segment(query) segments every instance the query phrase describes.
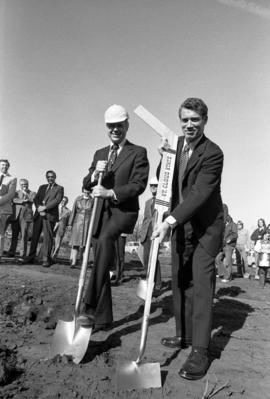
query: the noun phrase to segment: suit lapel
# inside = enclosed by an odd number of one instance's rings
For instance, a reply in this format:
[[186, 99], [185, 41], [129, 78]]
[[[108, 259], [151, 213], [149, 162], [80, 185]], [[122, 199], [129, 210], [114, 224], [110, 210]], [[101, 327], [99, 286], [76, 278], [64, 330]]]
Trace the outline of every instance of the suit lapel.
[[55, 191], [57, 188], [57, 184], [54, 184], [52, 188], [51, 189], [47, 189], [48, 185], [47, 186], [45, 189], [45, 191], [44, 202], [46, 203]]
[[207, 140], [205, 136], [203, 135], [202, 139], [199, 142], [194, 149], [190, 158], [187, 164], [186, 171], [185, 169], [184, 177], [188, 174], [191, 169], [195, 166], [204, 152], [206, 143]]
[[115, 171], [130, 155], [133, 151], [133, 147], [129, 141], [126, 141], [125, 144], [115, 162], [112, 168], [112, 171]]

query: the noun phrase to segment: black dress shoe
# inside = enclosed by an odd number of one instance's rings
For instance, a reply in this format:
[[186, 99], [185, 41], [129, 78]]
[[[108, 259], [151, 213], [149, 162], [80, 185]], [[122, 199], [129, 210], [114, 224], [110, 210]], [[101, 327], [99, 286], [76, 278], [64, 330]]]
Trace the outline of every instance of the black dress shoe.
[[192, 350], [186, 361], [181, 369], [180, 368], [179, 374], [181, 377], [190, 380], [196, 380], [202, 378], [207, 372], [209, 364], [208, 356], [207, 355], [207, 351], [201, 351], [196, 349], [192, 349]]
[[24, 257], [19, 257], [18, 259], [18, 263], [23, 264], [34, 264], [34, 259], [32, 258], [27, 257], [23, 258]]
[[15, 253], [8, 251], [5, 256], [10, 257], [15, 257]]
[[42, 266], [47, 268], [51, 267], [51, 265], [52, 263], [48, 261], [43, 261]]
[[92, 332], [93, 333], [95, 333], [99, 331], [108, 331], [112, 329], [112, 323], [108, 323], [104, 324], [95, 324], [93, 329]]
[[91, 315], [88, 315], [84, 313], [77, 318], [78, 323], [83, 327], [85, 328], [89, 328], [94, 327], [95, 317]]
[[175, 348], [182, 349], [186, 348], [191, 345], [191, 339], [182, 339], [182, 338], [178, 336], [173, 336], [175, 337], [165, 337], [161, 339], [161, 344], [167, 347], [175, 349]]

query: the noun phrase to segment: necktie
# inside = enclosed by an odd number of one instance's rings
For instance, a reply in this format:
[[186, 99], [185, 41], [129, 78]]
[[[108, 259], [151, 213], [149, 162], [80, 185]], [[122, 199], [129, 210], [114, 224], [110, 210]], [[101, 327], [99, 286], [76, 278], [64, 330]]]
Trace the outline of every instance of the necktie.
[[182, 185], [183, 177], [185, 172], [189, 157], [189, 152], [190, 148], [188, 144], [186, 144], [182, 151], [180, 155], [179, 162], [178, 175], [178, 179], [179, 197], [179, 201], [180, 203], [183, 202], [182, 189]]
[[151, 207], [151, 213], [153, 216], [155, 204], [155, 197], [152, 198]]
[[4, 178], [4, 174], [1, 174], [0, 179], [0, 187]]
[[119, 145], [117, 144], [113, 144], [111, 147], [111, 151], [108, 162], [108, 171], [112, 171], [111, 170], [114, 164], [117, 157], [117, 150], [119, 149]]

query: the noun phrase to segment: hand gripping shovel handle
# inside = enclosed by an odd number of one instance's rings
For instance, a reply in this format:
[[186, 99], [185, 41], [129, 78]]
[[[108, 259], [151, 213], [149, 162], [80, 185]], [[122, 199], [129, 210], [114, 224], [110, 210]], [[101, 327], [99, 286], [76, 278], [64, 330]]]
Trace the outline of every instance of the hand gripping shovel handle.
[[[78, 290], [75, 307], [75, 317], [77, 317], [79, 313], [80, 309], [81, 302], [86, 275], [88, 263], [89, 254], [91, 245], [93, 230], [93, 229], [96, 213], [98, 203], [98, 199], [99, 198], [95, 197], [92, 211], [90, 219], [87, 237], [86, 245], [83, 257], [83, 260], [80, 274], [78, 286]], [[99, 174], [98, 181], [98, 185], [100, 185], [102, 180], [102, 176], [103, 174], [101, 171]]]

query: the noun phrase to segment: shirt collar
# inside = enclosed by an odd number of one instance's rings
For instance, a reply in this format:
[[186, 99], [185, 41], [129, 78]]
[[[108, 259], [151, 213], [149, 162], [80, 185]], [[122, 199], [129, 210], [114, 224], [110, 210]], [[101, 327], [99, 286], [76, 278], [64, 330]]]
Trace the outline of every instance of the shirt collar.
[[[117, 145], [119, 145], [119, 149], [122, 150], [123, 146], [125, 145], [126, 139], [126, 137], [122, 142]], [[110, 151], [113, 149], [111, 148], [113, 144], [116, 144], [112, 142], [110, 144]]]
[[192, 151], [193, 151], [197, 144], [199, 143], [203, 136], [203, 133], [200, 137], [193, 141], [189, 143], [189, 145], [187, 142], [185, 137], [184, 140], [183, 148], [188, 144], [188, 145]]

